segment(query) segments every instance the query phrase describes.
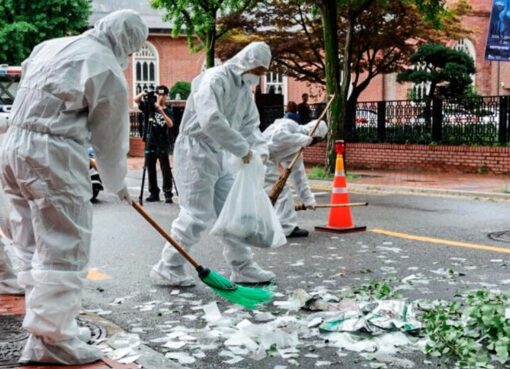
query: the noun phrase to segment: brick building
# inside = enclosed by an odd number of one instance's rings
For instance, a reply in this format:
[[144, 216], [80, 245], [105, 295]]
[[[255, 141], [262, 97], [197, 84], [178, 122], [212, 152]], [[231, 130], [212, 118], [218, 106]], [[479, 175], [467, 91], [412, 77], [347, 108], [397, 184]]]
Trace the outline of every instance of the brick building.
[[[139, 89], [149, 85], [164, 84], [170, 87], [177, 81], [190, 81], [202, 70], [204, 63], [204, 54], [200, 52], [196, 53], [191, 53], [188, 48], [185, 37], [172, 38], [170, 35], [171, 27], [169, 23], [162, 20], [163, 11], [158, 11], [150, 8], [147, 0], [93, 0], [92, 9], [91, 24], [111, 11], [128, 8], [133, 9], [142, 14], [151, 29], [148, 41], [144, 49], [132, 57], [126, 75], [129, 83], [130, 95], [133, 96]], [[478, 0], [471, 2], [473, 12], [463, 20], [473, 32], [468, 39], [452, 42], [451, 46], [465, 50], [474, 58], [477, 68], [477, 73], [474, 79], [477, 90], [481, 95], [505, 95], [510, 93], [510, 67], [509, 63], [485, 61], [484, 57], [492, 0]], [[376, 77], [361, 96], [359, 101], [372, 101], [405, 99], [410, 88], [425, 90], [426, 86], [412, 86], [408, 84], [397, 84], [395, 74], [388, 74]], [[267, 92], [272, 85], [276, 92], [284, 94], [285, 101], [291, 100], [300, 101], [300, 97], [303, 92], [309, 92], [313, 95], [317, 95], [319, 89], [306, 83], [302, 83], [278, 74], [270, 72], [261, 83], [263, 92]]]

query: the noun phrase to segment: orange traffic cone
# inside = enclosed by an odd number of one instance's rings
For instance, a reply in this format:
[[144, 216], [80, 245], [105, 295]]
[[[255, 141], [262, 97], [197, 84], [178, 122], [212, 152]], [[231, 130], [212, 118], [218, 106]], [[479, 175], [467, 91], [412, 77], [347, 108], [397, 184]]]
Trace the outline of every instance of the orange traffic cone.
[[[352, 218], [351, 209], [348, 207], [331, 207], [329, 215], [328, 224], [325, 226], [315, 226], [316, 231], [340, 233], [344, 233], [362, 231], [366, 231], [366, 226], [354, 226]], [[347, 204], [350, 202], [347, 190], [347, 186], [344, 169], [343, 155], [345, 147], [343, 140], [337, 140], [335, 143], [335, 149], [337, 154], [336, 159], [336, 167], [330, 203], [333, 204]]]

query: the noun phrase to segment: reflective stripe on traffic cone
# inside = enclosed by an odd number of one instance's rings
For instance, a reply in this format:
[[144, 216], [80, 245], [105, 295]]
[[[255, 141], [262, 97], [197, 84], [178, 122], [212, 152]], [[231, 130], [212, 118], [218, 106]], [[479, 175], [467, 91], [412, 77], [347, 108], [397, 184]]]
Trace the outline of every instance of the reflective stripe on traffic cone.
[[[354, 226], [350, 207], [331, 207], [329, 213], [328, 224], [325, 226], [316, 226], [315, 231], [342, 233], [364, 231], [366, 230], [366, 226]], [[350, 202], [346, 182], [343, 157], [344, 147], [344, 141], [338, 140], [335, 144], [335, 149], [337, 154], [336, 159], [336, 166], [330, 204], [347, 204]]]

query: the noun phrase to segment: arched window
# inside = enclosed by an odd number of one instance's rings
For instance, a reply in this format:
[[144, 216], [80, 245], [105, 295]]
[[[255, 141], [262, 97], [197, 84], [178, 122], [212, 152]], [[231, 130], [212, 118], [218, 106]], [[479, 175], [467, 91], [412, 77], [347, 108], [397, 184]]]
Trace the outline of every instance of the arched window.
[[276, 94], [282, 94], [284, 97], [284, 103], [287, 103], [287, 77], [280, 73], [272, 72], [267, 72], [266, 75], [264, 86], [265, 93], [273, 92]]
[[[472, 42], [468, 39], [465, 38], [458, 41], [454, 44], [453, 49], [454, 49], [458, 51], [463, 51], [473, 59], [473, 60], [476, 67], [476, 50]], [[475, 85], [475, 75], [474, 73], [471, 77], [473, 81], [473, 85]]]
[[[421, 82], [423, 83], [416, 84], [416, 83], [412, 85], [413, 93], [413, 99], [418, 100], [424, 100], [427, 96], [430, 90], [430, 82]], [[414, 67], [417, 70], [422, 70], [425, 68], [424, 65], [418, 65]]]
[[133, 90], [135, 96], [145, 89], [154, 88], [159, 84], [159, 56], [155, 47], [147, 41], [145, 44], [137, 53], [133, 54]]

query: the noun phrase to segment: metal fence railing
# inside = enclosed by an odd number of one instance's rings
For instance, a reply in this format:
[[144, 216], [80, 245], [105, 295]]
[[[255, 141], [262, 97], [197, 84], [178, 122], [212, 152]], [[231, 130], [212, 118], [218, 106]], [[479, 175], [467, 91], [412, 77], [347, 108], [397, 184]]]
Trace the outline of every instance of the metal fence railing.
[[[418, 102], [409, 100], [358, 102], [352, 124], [352, 128], [345, 139], [351, 142], [405, 143], [414, 144], [476, 145], [490, 146], [495, 145], [506, 145], [510, 143], [509, 131], [510, 119], [510, 96], [488, 96], [460, 100], [434, 99], [428, 104], [422, 100]], [[262, 130], [276, 119], [282, 117], [284, 112], [284, 105], [271, 105], [259, 107]], [[141, 132], [139, 128], [141, 120], [140, 113], [131, 111], [130, 116], [131, 127], [130, 131], [131, 137], [140, 137]], [[184, 101], [177, 104], [171, 103], [176, 123], [179, 125], [184, 108]], [[312, 118], [317, 118], [325, 108], [325, 104], [310, 104]]]
[[[510, 115], [510, 96], [487, 96], [460, 100], [436, 99], [427, 104], [423, 101], [419, 102], [408, 100], [361, 102], [357, 103], [352, 132], [346, 139], [353, 142], [405, 143], [418, 144], [473, 145], [505, 145], [510, 143], [509, 131]], [[312, 108], [313, 116], [317, 117], [324, 108], [325, 104], [315, 104]]]
[[[133, 110], [129, 112], [130, 128], [130, 137], [140, 137], [143, 133], [142, 129], [143, 123], [143, 113], [137, 110]], [[177, 134], [184, 110], [185, 105], [185, 101], [172, 101], [169, 105], [171, 106], [173, 115], [174, 129], [173, 129]]]

